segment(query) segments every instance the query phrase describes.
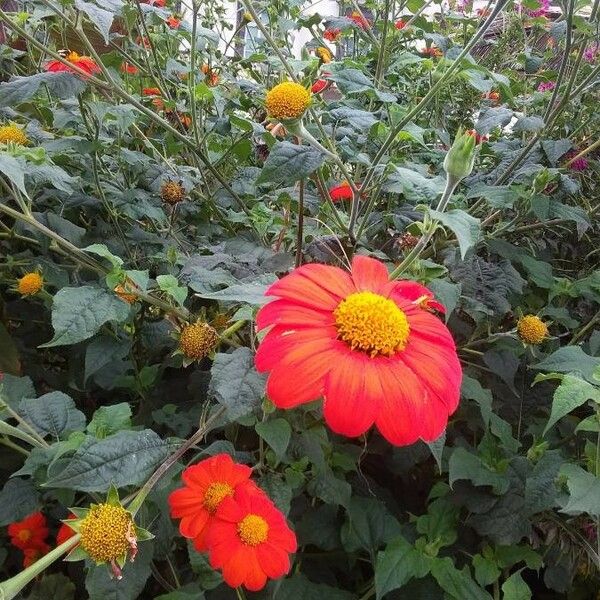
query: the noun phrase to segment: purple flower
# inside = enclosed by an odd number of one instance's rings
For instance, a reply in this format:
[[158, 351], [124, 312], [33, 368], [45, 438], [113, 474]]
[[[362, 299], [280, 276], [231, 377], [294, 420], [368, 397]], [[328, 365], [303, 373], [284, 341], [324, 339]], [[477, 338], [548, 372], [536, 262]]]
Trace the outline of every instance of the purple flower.
[[[589, 163], [588, 159], [584, 157], [580, 157], [570, 163], [569, 167], [571, 170], [580, 172], [588, 169]], [[581, 151], [577, 149], [573, 149], [567, 153], [565, 157], [567, 162], [578, 155]]]
[[545, 92], [554, 90], [557, 84], [553, 81], [548, 81], [546, 82], [542, 82], [538, 84], [537, 91], [540, 92]]
[[594, 62], [600, 53], [600, 45], [596, 42], [594, 42], [585, 49], [583, 55], [584, 60], [590, 63]]

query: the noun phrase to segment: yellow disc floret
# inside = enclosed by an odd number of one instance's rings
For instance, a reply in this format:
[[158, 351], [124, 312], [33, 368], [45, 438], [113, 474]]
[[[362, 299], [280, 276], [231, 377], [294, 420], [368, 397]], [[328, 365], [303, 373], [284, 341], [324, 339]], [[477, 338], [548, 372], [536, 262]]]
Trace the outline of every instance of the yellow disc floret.
[[326, 47], [318, 47], [315, 52], [322, 62], [322, 63], [326, 64], [330, 63], [333, 59], [333, 55], [330, 50]]
[[81, 545], [91, 559], [98, 563], [115, 561], [126, 554], [131, 547], [132, 533], [134, 529], [132, 517], [121, 505], [104, 504], [92, 505], [87, 515], [80, 523]]
[[204, 496], [203, 504], [209, 513], [213, 514], [223, 499], [234, 494], [234, 489], [229, 484], [222, 482], [214, 482], [208, 486]]
[[180, 336], [179, 345], [180, 349], [184, 356], [190, 359], [199, 360], [205, 357], [213, 350], [217, 343], [219, 338], [216, 330], [205, 322], [199, 321], [193, 324], [185, 326], [182, 330]]
[[237, 529], [239, 537], [243, 543], [252, 546], [259, 545], [267, 540], [269, 530], [269, 526], [266, 520], [261, 516], [253, 514], [248, 514], [238, 524]]
[[380, 295], [367, 291], [352, 293], [342, 301], [334, 311], [335, 325], [337, 329], [339, 338], [350, 346], [354, 350], [362, 351], [373, 357], [380, 355], [390, 356], [404, 349], [408, 340], [410, 329], [406, 315], [393, 301]]
[[526, 343], [536, 345], [542, 343], [548, 335], [548, 327], [537, 315], [525, 315], [518, 320], [517, 327], [517, 331], [520, 338]]
[[177, 182], [172, 180], [168, 180], [162, 184], [160, 194], [163, 201], [168, 204], [173, 205], [180, 202], [185, 199], [186, 192], [181, 182]]
[[11, 125], [0, 126], [0, 144], [4, 144], [11, 143], [19, 145], [25, 145], [29, 143], [29, 140], [23, 130], [19, 126], [12, 124]]
[[35, 272], [31, 272], [26, 274], [18, 280], [17, 287], [18, 292], [23, 296], [35, 295], [37, 293], [42, 289], [43, 285], [43, 278], [39, 273]]
[[285, 82], [277, 85], [267, 92], [265, 103], [269, 116], [276, 119], [283, 120], [296, 119], [301, 117], [310, 105], [310, 94], [308, 90], [298, 83], [290, 82]]

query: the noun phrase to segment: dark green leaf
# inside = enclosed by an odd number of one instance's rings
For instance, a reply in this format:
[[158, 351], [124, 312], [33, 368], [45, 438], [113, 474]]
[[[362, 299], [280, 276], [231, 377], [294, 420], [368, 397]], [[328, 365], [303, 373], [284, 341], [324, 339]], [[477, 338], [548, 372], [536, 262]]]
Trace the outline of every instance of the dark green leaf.
[[474, 582], [469, 573], [466, 567], [462, 571], [457, 569], [450, 558], [447, 557], [442, 559], [439, 558], [432, 561], [432, 566], [431, 570], [432, 574], [442, 589], [454, 600], [492, 600], [491, 596]]
[[586, 513], [596, 516], [600, 516], [600, 478], [595, 476], [574, 464], [565, 464], [560, 472], [567, 477], [567, 484], [570, 494], [568, 501], [562, 510], [569, 514], [576, 514]]
[[23, 399], [19, 406], [19, 412], [23, 418], [37, 430], [42, 435], [51, 435], [57, 439], [63, 434], [75, 431], [83, 431], [86, 423], [85, 415], [77, 409], [74, 400], [62, 392], [56, 391], [45, 394], [37, 399]]
[[0, 526], [5, 526], [13, 522], [21, 520], [33, 512], [39, 510], [40, 502], [40, 498], [31, 479], [14, 478], [8, 480], [0, 492]]
[[277, 418], [272, 420], [257, 423], [255, 427], [257, 432], [273, 450], [280, 461], [284, 457], [291, 438], [291, 427], [287, 421], [283, 418]]
[[41, 85], [45, 84], [51, 92], [61, 99], [69, 98], [76, 95], [82, 91], [85, 86], [84, 82], [74, 74], [65, 72], [45, 72], [27, 76], [15, 76], [8, 81], [0, 84], [0, 107], [12, 106], [16, 106], [32, 98], [36, 93]]
[[96, 410], [87, 428], [89, 433], [100, 439], [104, 438], [117, 432], [131, 427], [131, 419], [132, 413], [130, 405], [124, 402], [118, 404], [107, 406], [102, 406]]
[[533, 367], [535, 369], [550, 372], [569, 373], [573, 372], [582, 374], [584, 378], [593, 383], [595, 382], [593, 376], [594, 370], [600, 366], [600, 358], [590, 356], [584, 352], [580, 346], [566, 346], [560, 348]]
[[114, 13], [99, 7], [95, 3], [82, 0], [75, 0], [75, 7], [80, 11], [86, 14], [90, 22], [95, 25], [102, 35], [106, 44], [109, 44], [109, 34], [114, 18]]
[[452, 230], [458, 241], [461, 257], [463, 260], [467, 252], [476, 245], [481, 236], [480, 219], [470, 216], [466, 211], [459, 209], [454, 209], [449, 211], [443, 212], [432, 210], [430, 212], [431, 217], [439, 221], [445, 226]]
[[274, 600], [355, 600], [355, 596], [351, 593], [322, 584], [316, 584], [307, 579], [304, 575], [298, 574], [283, 580], [279, 588], [274, 596]]
[[324, 162], [324, 155], [320, 152], [310, 146], [293, 144], [286, 141], [275, 143], [263, 167], [261, 174], [257, 180], [257, 183], [273, 182], [279, 182], [284, 181], [290, 184], [309, 175], [317, 169]]
[[513, 574], [502, 584], [503, 600], [531, 600], [532, 596], [532, 593], [528, 586], [523, 579], [520, 571]]
[[451, 455], [449, 463], [449, 482], [451, 486], [457, 480], [464, 479], [472, 481], [475, 486], [492, 486], [500, 493], [507, 489], [509, 482], [506, 476], [493, 470], [482, 462], [480, 458], [461, 447], [457, 447]]

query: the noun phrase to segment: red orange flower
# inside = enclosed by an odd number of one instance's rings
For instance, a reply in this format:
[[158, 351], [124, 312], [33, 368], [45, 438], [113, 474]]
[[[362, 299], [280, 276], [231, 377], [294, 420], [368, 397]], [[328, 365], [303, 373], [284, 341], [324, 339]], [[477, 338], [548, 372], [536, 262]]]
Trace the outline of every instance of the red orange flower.
[[44, 545], [47, 536], [49, 532], [45, 516], [40, 512], [35, 512], [21, 520], [8, 525], [8, 533], [12, 545], [23, 550], [32, 547], [36, 547]]
[[274, 579], [285, 575], [290, 569], [289, 553], [295, 552], [297, 547], [296, 537], [287, 524], [284, 516], [264, 494], [253, 493], [247, 489], [242, 489], [233, 497], [227, 498], [220, 504], [208, 534], [209, 560], [212, 567], [221, 569], [225, 582], [232, 587], [244, 586], [251, 591], [258, 591], [264, 587], [268, 578]]
[[368, 29], [370, 25], [368, 19], [363, 16], [359, 11], [353, 11], [349, 17], [356, 25], [362, 29]]
[[[335, 186], [329, 189], [329, 193], [332, 200], [335, 202], [347, 200], [352, 200], [353, 196], [353, 193], [349, 183], [344, 181], [343, 183]], [[357, 187], [360, 188], [360, 184], [357, 184]]]
[[159, 88], [155, 87], [151, 87], [149, 88], [143, 88], [142, 93], [142, 95], [147, 96], [159, 96], [161, 93]]
[[[56, 545], [58, 546], [62, 544], [72, 537], [76, 533], [67, 523], [63, 523], [59, 529], [56, 536]], [[78, 518], [73, 513], [69, 513], [67, 519], [69, 520]]]
[[462, 374], [453, 339], [445, 324], [423, 307], [423, 301], [431, 299], [431, 292], [414, 282], [390, 281], [384, 264], [372, 258], [355, 256], [350, 273], [336, 267], [318, 264], [304, 265], [273, 284], [265, 294], [277, 298], [263, 307], [256, 316], [259, 330], [272, 326], [260, 344], [255, 360], [257, 369], [262, 372], [270, 371], [266, 393], [278, 408], [291, 408], [324, 397], [323, 409], [325, 421], [334, 432], [351, 437], [361, 435], [374, 424], [388, 441], [396, 445], [409, 445], [420, 439], [431, 441], [437, 439], [446, 427], [449, 415], [457, 409]]
[[138, 73], [138, 69], [136, 66], [126, 62], [121, 63], [121, 70], [123, 73], [132, 74], [136, 74]]
[[143, 3], [147, 4], [161, 8], [164, 8], [166, 4], [166, 0], [141, 0], [141, 3]]
[[341, 30], [337, 28], [326, 28], [324, 32], [323, 37], [327, 40], [333, 42], [337, 41], [341, 33]]
[[421, 49], [421, 54], [424, 56], [428, 56], [434, 58], [438, 58], [443, 56], [443, 53], [441, 49], [433, 45], [432, 46]]
[[[100, 72], [100, 68], [92, 58], [88, 56], [81, 56], [75, 52], [69, 52], [66, 57], [66, 60], [84, 71], [90, 76]], [[51, 60], [45, 66], [45, 70], [49, 72], [72, 72], [76, 74], [79, 74], [67, 65], [57, 60]]]
[[395, 28], [399, 30], [404, 29], [407, 23], [407, 22], [402, 19], [399, 19], [395, 24]]
[[172, 492], [169, 497], [169, 503], [172, 517], [181, 519], [179, 527], [180, 533], [185, 537], [194, 540], [194, 546], [200, 551], [207, 549], [206, 536], [211, 520], [220, 504], [225, 498], [236, 495], [241, 488], [248, 486], [257, 491], [255, 484], [250, 481], [251, 470], [248, 466], [234, 463], [230, 456], [222, 453], [202, 461], [185, 469], [181, 475], [185, 486]]
[[482, 94], [482, 99], [488, 100], [492, 102], [493, 103], [498, 103], [500, 99], [500, 95], [499, 92], [495, 91], [491, 91], [486, 93]]
[[172, 29], [177, 29], [180, 27], [181, 23], [181, 19], [173, 15], [171, 15], [165, 21], [168, 26]]
[[[311, 92], [314, 94], [318, 94], [322, 92], [326, 89], [331, 85], [331, 81], [324, 79], [319, 79], [311, 86]], [[332, 74], [327, 72], [322, 74], [324, 76], [329, 76]]]
[[218, 85], [219, 81], [219, 75], [207, 64], [203, 64], [201, 67], [201, 71], [205, 76], [205, 81], [208, 86], [211, 87]]

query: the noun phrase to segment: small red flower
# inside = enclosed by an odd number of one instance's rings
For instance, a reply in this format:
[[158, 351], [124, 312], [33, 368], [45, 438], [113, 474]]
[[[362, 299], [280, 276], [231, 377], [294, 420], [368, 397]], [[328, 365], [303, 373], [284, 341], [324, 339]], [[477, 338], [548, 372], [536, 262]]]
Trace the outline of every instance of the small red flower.
[[161, 93], [159, 88], [155, 87], [151, 87], [149, 88], [143, 88], [142, 93], [142, 95], [147, 96], [159, 96]]
[[[59, 546], [75, 535], [75, 531], [66, 523], [63, 523], [59, 529], [56, 536], [56, 546]], [[76, 519], [76, 515], [70, 512], [66, 520]]]
[[251, 470], [248, 466], [235, 463], [228, 454], [222, 453], [202, 461], [185, 469], [182, 474], [184, 487], [177, 489], [171, 493], [168, 500], [171, 511], [171, 518], [181, 518], [179, 528], [180, 532], [185, 538], [193, 539], [195, 548], [200, 551], [207, 550], [206, 535], [215, 512], [224, 499], [231, 496], [236, 496], [242, 488], [250, 487], [257, 491], [255, 484], [250, 480]]
[[500, 95], [499, 92], [495, 91], [491, 91], [486, 93], [482, 94], [482, 99], [487, 100], [488, 100], [493, 103], [498, 103], [500, 99]]
[[[84, 71], [90, 76], [100, 72], [100, 68], [94, 60], [88, 56], [81, 56], [75, 52], [71, 52], [66, 56], [66, 60]], [[45, 70], [48, 72], [72, 72], [75, 74], [80, 75], [67, 65], [57, 60], [51, 60], [45, 66]]]
[[209, 87], [213, 87], [219, 84], [219, 75], [207, 64], [203, 64], [201, 67], [201, 71], [205, 77], [205, 82]]
[[[319, 79], [311, 86], [311, 92], [314, 94], [318, 94], [322, 92], [326, 89], [331, 85], [331, 81], [324, 79]], [[332, 74], [328, 72], [324, 72], [322, 75], [326, 77]]]
[[402, 19], [398, 19], [400, 20], [396, 21], [395, 26], [396, 29], [401, 30], [405, 28], [407, 23], [407, 22]]
[[38, 546], [30, 547], [23, 550], [24, 555], [23, 562], [23, 567], [26, 568], [30, 566], [50, 551], [50, 547], [45, 543], [43, 543]]
[[478, 8], [476, 11], [477, 16], [482, 17], [482, 18], [485, 17], [489, 16], [491, 14], [491, 10], [488, 8]]
[[288, 573], [290, 568], [289, 554], [297, 550], [296, 536], [286, 523], [285, 517], [264, 494], [257, 494], [242, 488], [234, 497], [227, 498], [220, 504], [207, 536], [210, 565], [214, 568], [222, 569], [223, 578], [227, 584], [234, 588], [244, 585], [249, 591], [258, 591], [264, 587], [268, 579], [276, 579]]
[[124, 73], [130, 74], [134, 75], [138, 73], [138, 69], [136, 66], [126, 62], [121, 63], [121, 71]]
[[476, 130], [472, 129], [471, 130], [467, 130], [466, 133], [474, 137], [475, 137], [476, 143], [478, 145], [484, 142], [488, 141], [488, 139], [489, 139], [487, 135], [482, 135], [476, 132]]
[[443, 54], [442, 50], [434, 45], [432, 45], [421, 50], [421, 55], [426, 56], [433, 58], [438, 58], [443, 56]]
[[172, 15], [165, 20], [166, 24], [172, 29], [177, 29], [180, 27], [181, 23], [181, 19], [173, 15]]
[[331, 42], [333, 42], [337, 41], [340, 36], [341, 32], [341, 30], [337, 28], [326, 28], [324, 32], [323, 37], [327, 40]]
[[166, 4], [166, 0], [141, 0], [142, 3], [144, 3], [161, 8], [164, 8]]
[[368, 29], [370, 25], [369, 20], [362, 15], [359, 11], [353, 11], [349, 17], [356, 25], [362, 29]]
[[[347, 181], [342, 183], [329, 189], [329, 193], [332, 200], [335, 202], [347, 200], [352, 200], [353, 196], [352, 189]], [[360, 190], [360, 183], [356, 185]]]
[[23, 550], [32, 547], [39, 547], [45, 544], [45, 540], [49, 533], [45, 516], [40, 512], [35, 512], [20, 521], [13, 523], [8, 526], [8, 534], [11, 540], [12, 545]]

